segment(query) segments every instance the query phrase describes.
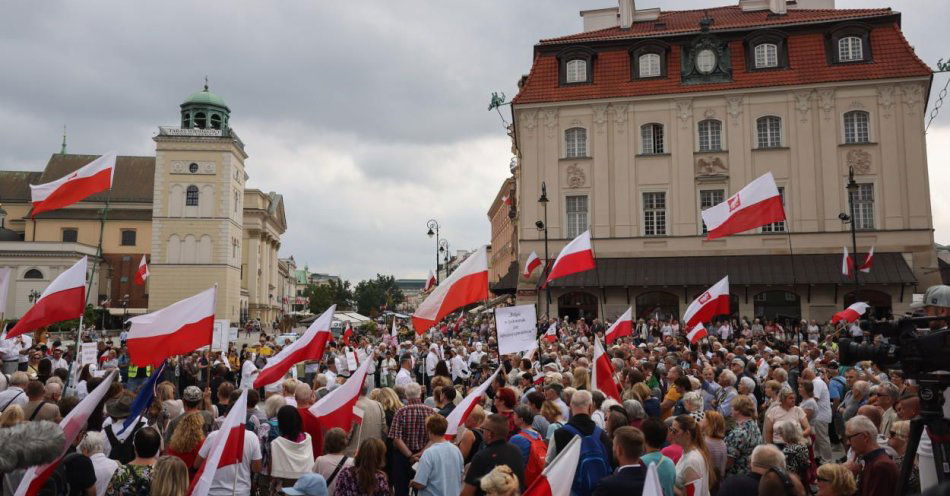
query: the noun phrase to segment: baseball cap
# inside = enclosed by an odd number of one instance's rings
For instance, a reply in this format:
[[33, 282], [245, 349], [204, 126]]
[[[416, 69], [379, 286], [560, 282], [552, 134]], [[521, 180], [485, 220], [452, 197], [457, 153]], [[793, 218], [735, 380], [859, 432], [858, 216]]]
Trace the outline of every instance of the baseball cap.
[[188, 386], [184, 391], [182, 395], [182, 399], [186, 401], [193, 402], [201, 401], [203, 398], [203, 394], [200, 388], [196, 386]]
[[313, 473], [308, 473], [301, 476], [292, 487], [283, 487], [281, 491], [285, 494], [297, 496], [324, 496], [328, 495], [328, 491], [326, 481], [322, 475]]
[[946, 285], [936, 285], [928, 288], [924, 295], [923, 301], [919, 302], [915, 302], [910, 305], [911, 308], [922, 308], [927, 306], [950, 307], [950, 286]]

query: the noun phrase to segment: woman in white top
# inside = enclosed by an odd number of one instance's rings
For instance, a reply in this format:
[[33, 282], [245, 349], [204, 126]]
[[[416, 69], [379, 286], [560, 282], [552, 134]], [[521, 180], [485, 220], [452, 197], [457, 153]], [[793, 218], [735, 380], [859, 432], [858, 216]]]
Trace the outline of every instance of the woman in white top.
[[669, 432], [671, 440], [683, 448], [683, 455], [675, 465], [676, 475], [674, 491], [677, 496], [687, 495], [686, 486], [700, 481], [698, 491], [694, 492], [694, 496], [710, 496], [710, 484], [717, 482], [711, 456], [707, 448], [698, 422], [691, 415], [679, 415], [674, 419]]
[[271, 442], [270, 475], [277, 487], [290, 486], [302, 475], [310, 472], [314, 463], [313, 450], [311, 436], [302, 430], [302, 420], [296, 407], [285, 405], [277, 413], [278, 428], [281, 435]]
[[353, 466], [354, 459], [345, 455], [344, 452], [347, 446], [347, 436], [344, 430], [340, 428], [331, 428], [324, 435], [323, 455], [318, 457], [315, 461], [312, 471], [322, 475], [326, 481], [328, 490], [328, 496], [333, 496], [335, 491], [339, 474], [342, 469], [349, 466]]
[[795, 394], [789, 386], [783, 386], [779, 391], [776, 397], [777, 402], [776, 405], [768, 410], [765, 416], [763, 435], [764, 442], [780, 445], [785, 444], [782, 435], [773, 427], [781, 421], [793, 421], [801, 425], [803, 436], [806, 438], [810, 437], [811, 431], [805, 411], [800, 407], [796, 405], [796, 399]]

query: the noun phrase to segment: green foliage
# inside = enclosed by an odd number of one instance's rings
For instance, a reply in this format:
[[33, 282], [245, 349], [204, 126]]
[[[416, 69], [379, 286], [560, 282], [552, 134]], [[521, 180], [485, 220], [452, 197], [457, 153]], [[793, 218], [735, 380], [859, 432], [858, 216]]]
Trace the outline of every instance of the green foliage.
[[330, 305], [337, 304], [337, 311], [352, 310], [353, 293], [348, 281], [339, 282], [332, 279], [326, 284], [317, 285], [313, 283], [307, 287], [305, 294], [309, 299], [309, 308], [312, 313], [319, 314], [325, 311]]
[[400, 288], [398, 287], [394, 276], [386, 276], [378, 274], [375, 279], [362, 281], [356, 285], [353, 294], [356, 305], [357, 311], [362, 314], [374, 317], [378, 314], [380, 310], [387, 308], [394, 308], [398, 304], [403, 302], [405, 298]]
[[377, 333], [377, 327], [374, 321], [372, 320], [361, 323], [358, 329], [365, 335], [375, 336]]

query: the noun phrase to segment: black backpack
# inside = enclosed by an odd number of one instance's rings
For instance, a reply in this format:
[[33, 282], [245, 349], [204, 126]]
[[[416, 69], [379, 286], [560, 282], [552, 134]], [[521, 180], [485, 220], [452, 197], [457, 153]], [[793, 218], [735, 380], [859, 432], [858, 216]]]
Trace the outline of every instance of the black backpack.
[[136, 432], [146, 424], [139, 422], [133, 426], [132, 431], [123, 443], [115, 435], [113, 427], [119, 426], [121, 424], [113, 424], [103, 429], [111, 446], [111, 450], [108, 456], [112, 459], [117, 461], [121, 464], [125, 465], [135, 459], [135, 455], [133, 441]]

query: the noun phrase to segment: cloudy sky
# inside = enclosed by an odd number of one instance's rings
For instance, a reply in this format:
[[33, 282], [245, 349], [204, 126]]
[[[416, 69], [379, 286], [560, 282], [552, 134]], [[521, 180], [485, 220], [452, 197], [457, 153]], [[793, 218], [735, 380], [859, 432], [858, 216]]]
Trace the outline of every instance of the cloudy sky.
[[[434, 242], [425, 236], [427, 219], [437, 218], [453, 250], [487, 243], [490, 234], [486, 211], [507, 172], [511, 146], [497, 114], [485, 111], [492, 90], [514, 96], [517, 79], [530, 68], [532, 46], [538, 39], [581, 31], [578, 10], [616, 5], [612, 0], [478, 1], [434, 0], [367, 1], [198, 2], [179, 0], [136, 2], [91, 0], [82, 2], [18, 2], [5, 6], [0, 22], [0, 169], [41, 169], [52, 152], [58, 151], [62, 125], [68, 125], [68, 146], [71, 153], [99, 153], [112, 148], [126, 155], [153, 155], [156, 126], [178, 122], [178, 104], [209, 76], [212, 90], [224, 97], [232, 110], [232, 125], [247, 145], [250, 186], [285, 195], [289, 229], [283, 238], [282, 256], [294, 255], [299, 265], [357, 280], [382, 272], [402, 277], [423, 277], [432, 265]], [[904, 32], [927, 64], [949, 56], [950, 36], [938, 12], [950, 13], [945, 0], [837, 0], [838, 8], [889, 6], [903, 13]], [[929, 158], [937, 241], [950, 243], [950, 193], [939, 187], [950, 180], [950, 109], [946, 107], [929, 132]], [[734, 4], [736, 0], [639, 0], [638, 8], [659, 6], [666, 10]], [[948, 76], [936, 77], [931, 104]]]

